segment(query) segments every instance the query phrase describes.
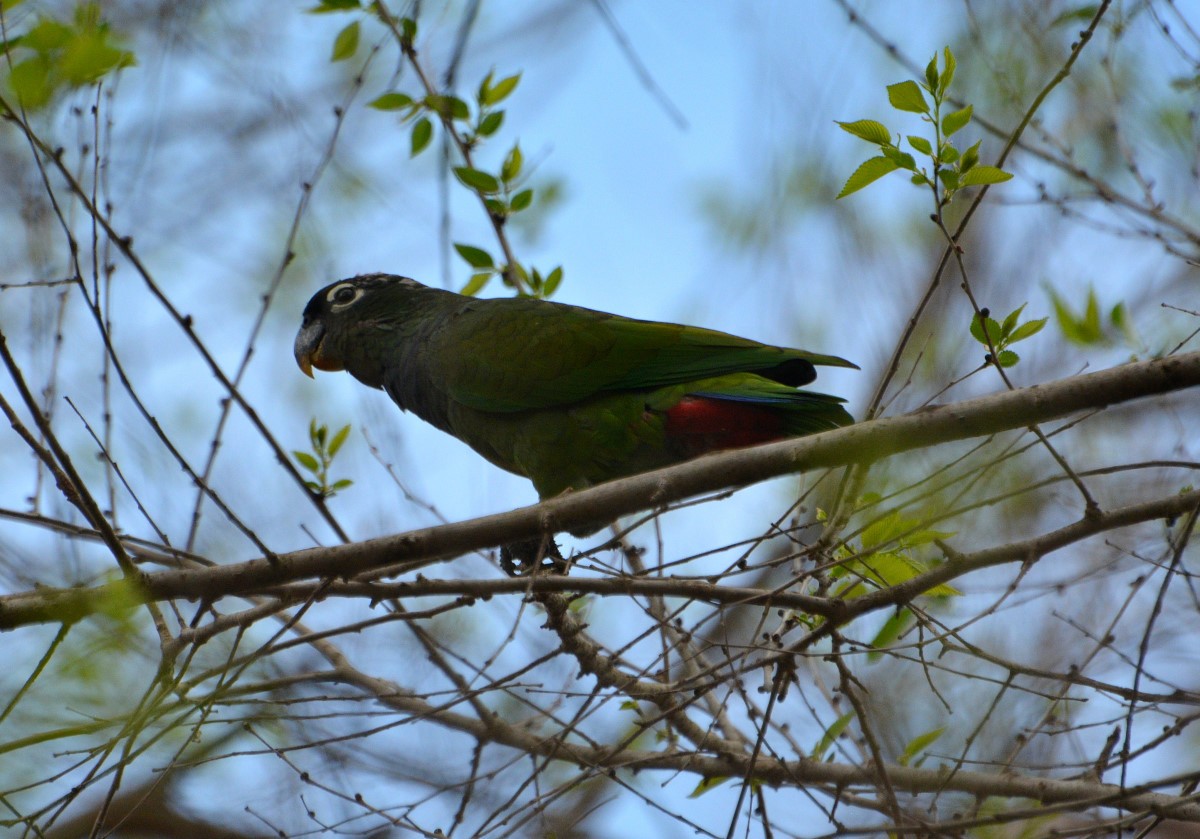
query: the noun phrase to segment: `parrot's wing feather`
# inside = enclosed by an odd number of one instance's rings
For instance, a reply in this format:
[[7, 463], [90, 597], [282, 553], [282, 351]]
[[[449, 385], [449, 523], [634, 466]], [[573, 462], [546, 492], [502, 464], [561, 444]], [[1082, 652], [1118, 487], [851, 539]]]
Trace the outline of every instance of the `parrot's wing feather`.
[[702, 328], [630, 319], [577, 307], [532, 300], [502, 300], [473, 300], [461, 307], [438, 333], [426, 361], [451, 398], [465, 406], [488, 411], [510, 412], [570, 404], [612, 391], [651, 389], [737, 372], [755, 372], [793, 388], [815, 379], [814, 364], [855, 367], [844, 359], [771, 346]]

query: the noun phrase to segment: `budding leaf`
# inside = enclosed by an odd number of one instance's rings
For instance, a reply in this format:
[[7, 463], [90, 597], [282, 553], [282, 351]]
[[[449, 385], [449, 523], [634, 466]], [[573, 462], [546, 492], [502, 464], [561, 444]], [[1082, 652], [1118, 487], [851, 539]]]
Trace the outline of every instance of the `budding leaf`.
[[477, 247], [461, 243], [455, 243], [454, 248], [463, 259], [471, 266], [475, 268], [490, 268], [494, 267], [494, 262], [492, 256], [486, 251]]
[[878, 144], [889, 144], [891, 140], [890, 131], [881, 123], [875, 120], [864, 119], [851, 122], [836, 122], [842, 129], [863, 140]]
[[432, 126], [431, 121], [427, 118], [423, 117], [413, 125], [411, 137], [411, 155], [413, 158], [427, 147], [432, 137]]
[[1012, 179], [1013, 175], [993, 166], [975, 166], [963, 174], [960, 180], [960, 186], [969, 186], [1001, 183]]
[[495, 84], [490, 86], [488, 90], [480, 97], [481, 105], [493, 106], [509, 96], [515, 89], [520, 80], [520, 73], [501, 80]]
[[886, 157], [877, 157], [869, 159], [862, 164], [858, 168], [848, 179], [837, 197], [839, 199], [860, 190], [881, 177], [899, 168], [897, 163]]
[[930, 91], [934, 92], [935, 94], [939, 92], [938, 78], [938, 57], [936, 51], [925, 69], [925, 74], [926, 82]]
[[459, 293], [465, 296], [474, 296], [480, 292], [485, 286], [493, 275], [491, 272], [475, 273]]
[[970, 104], [960, 110], [948, 114], [943, 117], [942, 126], [944, 135], [948, 137], [955, 133], [967, 125], [972, 116], [973, 110], [973, 106]]
[[945, 66], [939, 78], [939, 90], [943, 92], [948, 89], [954, 77], [956, 66], [956, 60], [948, 45], [944, 49], [944, 62]]
[[413, 99], [406, 94], [398, 92], [389, 92], [378, 97], [369, 103], [368, 106], [379, 110], [387, 111], [398, 110], [412, 105]]
[[918, 152], [929, 156], [932, 152], [932, 144], [926, 138], [916, 135], [909, 135], [907, 138], [910, 145]]
[[494, 193], [500, 190], [500, 183], [492, 174], [468, 167], [453, 167], [454, 174], [464, 185], [483, 193]]
[[1048, 317], [1039, 319], [1033, 320], [1021, 324], [1014, 329], [1008, 339], [1011, 344], [1028, 338], [1041, 331], [1048, 321]]
[[360, 25], [359, 21], [354, 21], [343, 28], [336, 36], [332, 50], [331, 61], [336, 62], [351, 58], [357, 51], [360, 33]]
[[925, 114], [929, 112], [929, 107], [920, 89], [916, 82], [909, 80], [887, 86], [889, 101], [894, 108], [903, 111]]

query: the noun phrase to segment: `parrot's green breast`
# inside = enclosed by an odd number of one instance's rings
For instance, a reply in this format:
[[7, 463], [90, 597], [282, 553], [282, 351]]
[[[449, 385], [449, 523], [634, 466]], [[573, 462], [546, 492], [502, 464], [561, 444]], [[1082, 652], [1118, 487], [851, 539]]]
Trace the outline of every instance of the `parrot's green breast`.
[[592, 398], [578, 404], [560, 408], [493, 413], [460, 406], [450, 412], [450, 432], [500, 467], [530, 479], [541, 498], [553, 497], [568, 489], [580, 489], [614, 478], [638, 473], [676, 462], [665, 439], [664, 415], [646, 408], [643, 399], [620, 394]]

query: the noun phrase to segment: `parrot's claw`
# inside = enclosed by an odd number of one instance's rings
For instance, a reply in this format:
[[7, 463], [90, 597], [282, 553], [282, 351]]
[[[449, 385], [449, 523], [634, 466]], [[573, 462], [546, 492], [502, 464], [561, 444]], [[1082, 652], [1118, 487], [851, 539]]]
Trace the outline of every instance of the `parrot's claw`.
[[549, 573], [566, 575], [570, 566], [561, 553], [554, 539], [548, 535], [514, 542], [501, 546], [500, 553], [500, 564], [503, 571], [510, 576], [520, 576], [533, 573]]

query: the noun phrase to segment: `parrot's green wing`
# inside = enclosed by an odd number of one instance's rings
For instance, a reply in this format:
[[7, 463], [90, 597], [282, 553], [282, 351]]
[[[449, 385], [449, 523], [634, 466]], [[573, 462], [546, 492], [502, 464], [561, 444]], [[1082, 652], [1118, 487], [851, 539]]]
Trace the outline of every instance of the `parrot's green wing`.
[[513, 412], [575, 403], [610, 392], [651, 389], [740, 372], [753, 372], [793, 388], [814, 380], [813, 365], [855, 367], [841, 358], [767, 345], [703, 328], [630, 319], [587, 309], [537, 300], [500, 300], [472, 300], [455, 312], [428, 347], [427, 364], [450, 398], [467, 407], [494, 412]]

